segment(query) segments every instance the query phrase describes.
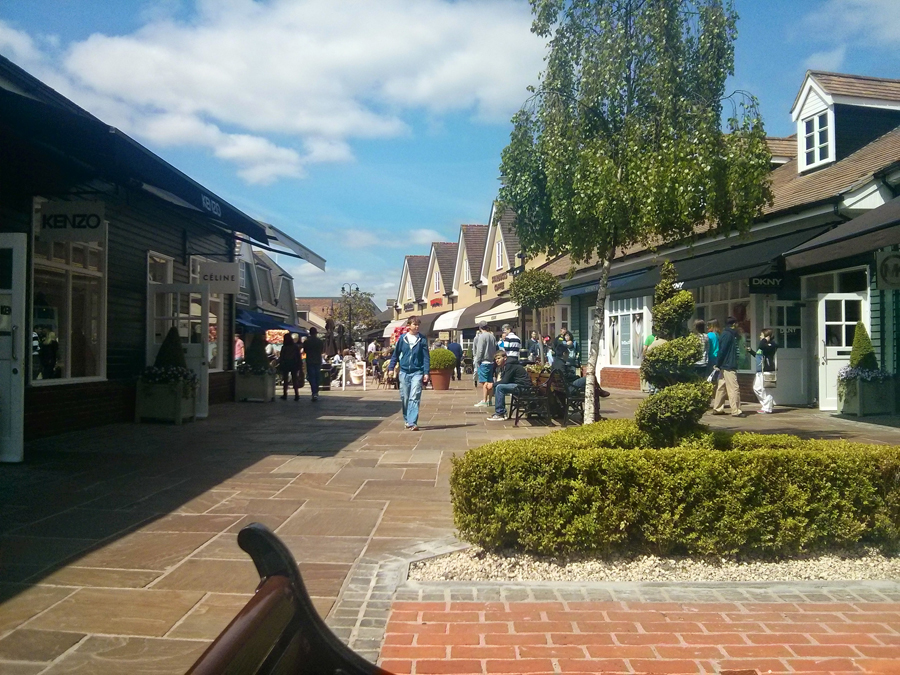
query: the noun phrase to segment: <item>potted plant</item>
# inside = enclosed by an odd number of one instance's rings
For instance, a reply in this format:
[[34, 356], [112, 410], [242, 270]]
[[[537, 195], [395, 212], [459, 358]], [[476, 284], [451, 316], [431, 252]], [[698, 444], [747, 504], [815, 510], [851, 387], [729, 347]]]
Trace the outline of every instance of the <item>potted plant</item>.
[[456, 358], [452, 352], [444, 348], [439, 348], [431, 350], [429, 358], [430, 360], [430, 370], [429, 374], [434, 390], [448, 390], [450, 387], [451, 375], [456, 363]]
[[269, 361], [265, 349], [265, 340], [262, 335], [255, 334], [246, 352], [245, 361], [236, 368], [235, 391], [235, 397], [237, 401], [259, 401], [264, 402], [273, 401], [275, 397], [275, 372]]
[[135, 421], [139, 422], [145, 419], [173, 422], [179, 424], [186, 420], [195, 420], [198, 377], [192, 370], [187, 368], [180, 336], [176, 327], [172, 326], [160, 347], [153, 365], [144, 369], [138, 379], [136, 395]]
[[859, 416], [894, 413], [894, 390], [891, 374], [879, 368], [873, 347], [863, 322], [857, 322], [855, 330], [853, 344], [849, 364], [838, 371], [838, 408], [840, 413]]
[[541, 363], [525, 364], [525, 368], [529, 375], [533, 384], [539, 386], [543, 384], [549, 379], [550, 373]]

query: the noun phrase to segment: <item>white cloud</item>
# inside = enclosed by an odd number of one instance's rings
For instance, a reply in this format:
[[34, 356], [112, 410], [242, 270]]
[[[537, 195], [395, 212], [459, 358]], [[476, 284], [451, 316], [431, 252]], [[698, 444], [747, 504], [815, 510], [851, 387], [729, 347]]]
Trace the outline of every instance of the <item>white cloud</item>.
[[[436, 116], [464, 109], [483, 120], [506, 122], [526, 97], [525, 85], [534, 82], [542, 66], [543, 40], [530, 34], [529, 4], [512, 0], [267, 0], [198, 0], [188, 20], [179, 0], [168, 0], [144, 12], [145, 25], [132, 34], [112, 36], [95, 34], [67, 48], [61, 67], [71, 83], [60, 88], [97, 115], [128, 132], [163, 144], [204, 146], [218, 157], [234, 163], [246, 181], [266, 183], [282, 177], [301, 177], [308, 163], [351, 161], [354, 139], [393, 137], [410, 132], [404, 117], [420, 110]], [[0, 26], [0, 45], [30, 60], [41, 56], [30, 38]]]
[[[407, 240], [413, 244], [429, 246], [434, 242], [440, 242], [445, 240], [445, 237], [435, 230], [429, 229], [413, 229], [407, 233]], [[427, 251], [426, 254], [431, 251]]]
[[0, 52], [20, 64], [25, 65], [30, 65], [41, 61], [42, 56], [32, 39], [28, 34], [14, 29], [2, 21], [0, 21]]
[[386, 298], [395, 296], [399, 279], [399, 271], [395, 269], [375, 270], [364, 271], [355, 266], [349, 256], [333, 263], [329, 260], [329, 268], [327, 273], [305, 263], [284, 257], [279, 258], [279, 264], [293, 276], [295, 292], [299, 297], [314, 297], [339, 296], [342, 283], [356, 283], [362, 291], [373, 293], [376, 304], [383, 310]]
[[841, 45], [832, 50], [816, 52], [812, 54], [805, 60], [804, 64], [806, 69], [830, 71], [841, 71], [846, 53], [846, 45]]
[[861, 46], [881, 45], [896, 48], [900, 40], [900, 13], [898, 13], [896, 0], [829, 0], [807, 17], [802, 23], [809, 26], [812, 34], [828, 36], [829, 41], [847, 42], [852, 41]]

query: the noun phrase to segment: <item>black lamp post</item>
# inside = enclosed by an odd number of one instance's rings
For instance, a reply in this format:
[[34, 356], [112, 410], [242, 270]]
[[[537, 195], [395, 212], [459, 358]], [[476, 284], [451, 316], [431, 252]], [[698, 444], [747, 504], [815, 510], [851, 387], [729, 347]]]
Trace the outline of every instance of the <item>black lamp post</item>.
[[349, 326], [348, 326], [350, 338], [350, 346], [352, 347], [355, 343], [353, 333], [352, 308], [352, 302], [353, 294], [359, 292], [359, 286], [354, 283], [344, 283], [341, 288], [342, 296], [346, 297], [348, 302], [348, 320]]

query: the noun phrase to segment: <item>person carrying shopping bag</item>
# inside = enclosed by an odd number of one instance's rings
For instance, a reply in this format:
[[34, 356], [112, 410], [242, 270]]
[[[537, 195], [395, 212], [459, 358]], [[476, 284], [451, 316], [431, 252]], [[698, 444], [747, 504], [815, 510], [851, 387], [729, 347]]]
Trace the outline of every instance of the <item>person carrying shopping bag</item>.
[[776, 366], [774, 357], [778, 347], [772, 337], [774, 332], [769, 328], [764, 328], [761, 332], [758, 346], [755, 351], [748, 347], [747, 351], [756, 356], [756, 373], [754, 379], [753, 390], [762, 407], [756, 412], [762, 414], [772, 414], [775, 403], [773, 396], [767, 390], [774, 386]]

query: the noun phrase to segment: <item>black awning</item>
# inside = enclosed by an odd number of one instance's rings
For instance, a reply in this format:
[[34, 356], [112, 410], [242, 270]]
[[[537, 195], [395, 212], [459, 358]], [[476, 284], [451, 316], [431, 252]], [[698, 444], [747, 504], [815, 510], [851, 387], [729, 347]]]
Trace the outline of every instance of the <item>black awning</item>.
[[[822, 233], [828, 226], [821, 226], [802, 231], [745, 244], [680, 260], [673, 261], [678, 273], [678, 279], [688, 289], [766, 274], [777, 270], [779, 258], [786, 252]], [[609, 296], [613, 299], [651, 295], [660, 278], [660, 266], [656, 265], [631, 281], [611, 291]]]
[[834, 228], [784, 253], [786, 268], [791, 270], [810, 266], [873, 251], [883, 247], [900, 243], [900, 196], [890, 201]]
[[0, 88], [0, 124], [5, 132], [26, 143], [35, 146], [91, 175], [119, 185], [134, 184], [142, 188], [146, 184], [173, 195], [220, 226], [230, 230], [243, 233], [262, 243], [268, 242], [264, 227], [120, 131], [91, 116], [41, 102]]
[[508, 300], [508, 298], [494, 298], [489, 300], [483, 301], [470, 306], [465, 309], [459, 319], [457, 325], [457, 329], [464, 329], [476, 327], [475, 317], [483, 313]]
[[441, 312], [437, 313], [420, 315], [420, 332], [422, 335], [426, 335], [430, 333], [433, 326], [438, 317], [442, 316], [446, 312]]

